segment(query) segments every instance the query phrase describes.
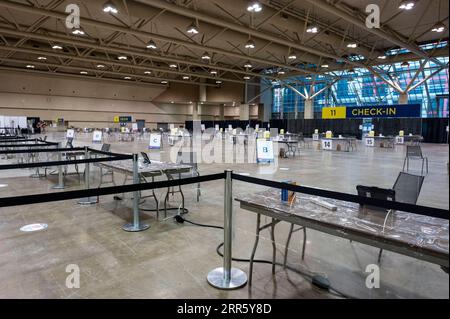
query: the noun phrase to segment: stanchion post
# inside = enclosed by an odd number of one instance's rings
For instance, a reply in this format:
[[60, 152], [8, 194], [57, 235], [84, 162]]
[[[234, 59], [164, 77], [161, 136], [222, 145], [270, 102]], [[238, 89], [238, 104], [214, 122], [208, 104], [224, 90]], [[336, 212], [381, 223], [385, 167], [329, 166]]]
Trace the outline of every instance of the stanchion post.
[[215, 288], [226, 290], [238, 289], [246, 285], [247, 281], [247, 274], [241, 270], [236, 268], [232, 268], [232, 254], [233, 220], [233, 201], [232, 178], [232, 171], [228, 169], [225, 173], [226, 176], [225, 181], [224, 218], [224, 248], [223, 267], [216, 268], [209, 273], [207, 277], [208, 283]]
[[[86, 162], [88, 163], [85, 163], [85, 188], [88, 190], [90, 187], [90, 163]], [[84, 205], [89, 205], [96, 204], [97, 202], [97, 198], [95, 197], [88, 197], [86, 198], [80, 199], [79, 204]], [[89, 148], [86, 146], [84, 151], [85, 155], [85, 159], [88, 160], [90, 159], [90, 155]]]
[[[137, 232], [144, 231], [150, 228], [150, 226], [146, 224], [142, 224], [140, 221], [139, 203], [140, 199], [140, 195], [139, 191], [135, 191], [137, 192], [133, 192], [133, 223], [127, 224], [122, 227], [123, 230], [129, 232]], [[140, 184], [139, 173], [138, 158], [138, 154], [133, 154], [133, 184]]]
[[[63, 165], [59, 165], [58, 168], [58, 184], [54, 186], [53, 185], [53, 189], [65, 189], [63, 171]], [[62, 162], [62, 152], [58, 152], [58, 161], [61, 162]], [[62, 143], [61, 141], [58, 145], [58, 148], [61, 149], [62, 147]]]

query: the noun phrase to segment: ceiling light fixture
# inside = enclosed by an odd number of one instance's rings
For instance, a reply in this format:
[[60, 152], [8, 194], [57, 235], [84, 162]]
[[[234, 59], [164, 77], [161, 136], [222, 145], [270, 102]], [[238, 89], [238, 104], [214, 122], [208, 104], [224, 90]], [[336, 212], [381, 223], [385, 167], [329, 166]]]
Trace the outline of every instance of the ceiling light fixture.
[[170, 66], [168, 67], [173, 68], [178, 68], [178, 65], [174, 63], [172, 63], [168, 65]]
[[183, 78], [182, 76], [183, 80], [188, 80], [191, 78], [188, 76], [183, 76]]
[[245, 48], [248, 49], [254, 49], [256, 46], [255, 42], [251, 39], [249, 39], [245, 45]]
[[440, 33], [444, 31], [446, 28], [446, 27], [442, 22], [438, 22], [438, 23], [434, 25], [431, 31], [434, 32]]
[[104, 4], [103, 9], [104, 12], [107, 13], [117, 14], [118, 13], [118, 9], [116, 7], [111, 1], [109, 1]]
[[247, 11], [252, 12], [253, 12], [257, 13], [262, 11], [262, 7], [260, 3], [255, 1], [255, 2], [250, 3], [248, 7], [247, 6]]
[[47, 58], [42, 56], [41, 56], [36, 59], [38, 60], [47, 60]]
[[283, 70], [279, 70], [281, 71], [278, 71], [278, 75], [284, 75], [287, 73]]
[[219, 74], [218, 73], [218, 71], [216, 70], [212, 70], [211, 69], [210, 74], [215, 75]]
[[402, 1], [399, 6], [399, 9], [405, 10], [409, 10], [413, 9], [415, 5], [415, 1], [411, 0], [406, 0], [408, 1]]
[[328, 64], [324, 64], [320, 66], [323, 68], [329, 68], [329, 65]]
[[168, 84], [168, 81], [162, 80], [164, 81], [159, 82], [162, 84]]
[[73, 28], [72, 34], [75, 35], [85, 35], [85, 32], [80, 28], [75, 28], [74, 30]]
[[249, 76], [244, 76], [243, 79], [245, 80], [249, 80], [252, 78]]
[[131, 80], [132, 78], [128, 76], [125, 76], [124, 79], [127, 80]]
[[253, 67], [250, 61], [247, 61], [244, 65], [245, 68], [252, 68]]
[[220, 80], [216, 80], [216, 84], [221, 84], [224, 83]]
[[157, 49], [157, 47], [156, 43], [152, 40], [150, 40], [147, 45], [146, 47], [149, 49], [153, 49], [153, 50]]
[[378, 55], [378, 59], [383, 60], [384, 60], [388, 57], [384, 55], [380, 55], [379, 57]]
[[289, 60], [293, 60], [297, 59], [297, 56], [295, 52], [293, 52], [289, 54], [288, 58]]
[[118, 60], [126, 60], [129, 58], [127, 56], [123, 55], [119, 56], [118, 55]]
[[319, 30], [317, 26], [312, 26], [314, 25], [310, 26], [309, 26], [306, 31], [308, 33], [314, 33], [312, 34], [318, 33]]
[[201, 59], [202, 57], [202, 60], [211, 60], [211, 56], [206, 52], [202, 55]]
[[98, 64], [97, 67], [98, 68], [102, 69], [105, 68], [105, 65], [101, 64]]
[[56, 44], [52, 46], [52, 49], [57, 50], [62, 50], [63, 48], [61, 45], [57, 44]]
[[199, 32], [198, 28], [195, 22], [192, 23], [192, 24], [187, 27], [186, 32], [190, 34], [194, 34], [193, 35], [200, 33]]
[[33, 65], [27, 65], [26, 68], [33, 69], [36, 67]]
[[149, 75], [153, 73], [150, 71], [145, 71], [144, 74]]
[[86, 71], [80, 71], [80, 74], [83, 75], [88, 75], [88, 72]]
[[347, 47], [350, 48], [357, 48], [358, 46], [358, 44], [356, 43], [351, 43], [347, 44]]

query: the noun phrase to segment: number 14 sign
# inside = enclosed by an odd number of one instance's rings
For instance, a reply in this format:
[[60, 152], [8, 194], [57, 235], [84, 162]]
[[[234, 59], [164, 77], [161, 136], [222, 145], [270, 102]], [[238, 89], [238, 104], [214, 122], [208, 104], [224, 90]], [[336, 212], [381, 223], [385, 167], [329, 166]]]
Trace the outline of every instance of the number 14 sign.
[[333, 150], [333, 140], [329, 139], [325, 139], [323, 140], [322, 141], [322, 149], [325, 150]]

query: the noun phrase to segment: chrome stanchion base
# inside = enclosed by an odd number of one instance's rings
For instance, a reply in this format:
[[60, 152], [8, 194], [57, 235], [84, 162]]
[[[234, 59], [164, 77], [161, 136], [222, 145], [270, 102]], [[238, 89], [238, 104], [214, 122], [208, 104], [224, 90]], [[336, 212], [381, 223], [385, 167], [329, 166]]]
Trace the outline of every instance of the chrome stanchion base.
[[125, 224], [127, 225], [122, 226], [122, 230], [126, 231], [127, 232], [139, 232], [144, 231], [150, 228], [150, 225], [144, 224], [140, 224], [136, 227], [133, 222], [129, 224]]
[[207, 279], [208, 283], [212, 286], [216, 288], [224, 290], [228, 290], [239, 289], [247, 284], [247, 277], [246, 273], [239, 269], [235, 268], [231, 268], [231, 273], [230, 280], [226, 281], [224, 277], [224, 270], [222, 266], [213, 270], [208, 274]]
[[91, 205], [96, 204], [98, 203], [97, 198], [98, 197], [86, 197], [88, 198], [83, 198], [78, 201], [78, 204], [83, 205]]

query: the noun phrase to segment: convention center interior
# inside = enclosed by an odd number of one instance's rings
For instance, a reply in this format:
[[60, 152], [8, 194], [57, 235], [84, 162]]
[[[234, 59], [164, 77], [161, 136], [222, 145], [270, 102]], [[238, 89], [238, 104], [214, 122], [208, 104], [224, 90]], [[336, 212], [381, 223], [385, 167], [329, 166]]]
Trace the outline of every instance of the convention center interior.
[[[0, 0], [0, 299], [99, 299], [232, 300], [323, 299], [449, 299], [449, 0]], [[229, 310], [268, 313], [269, 304]]]

